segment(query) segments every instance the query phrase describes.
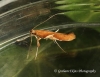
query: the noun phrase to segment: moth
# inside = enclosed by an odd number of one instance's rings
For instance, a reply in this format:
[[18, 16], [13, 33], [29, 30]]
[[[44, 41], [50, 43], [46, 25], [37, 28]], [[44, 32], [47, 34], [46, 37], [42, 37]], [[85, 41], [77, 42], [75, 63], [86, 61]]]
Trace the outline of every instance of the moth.
[[[62, 51], [66, 53], [64, 49], [61, 47], [57, 41], [71, 41], [75, 39], [76, 37], [74, 33], [73, 32], [68, 34], [62, 33], [57, 32], [59, 31], [59, 29], [54, 32], [53, 31], [45, 30], [37, 30], [33, 29], [40, 25], [44, 23], [53, 17], [57, 15], [61, 14], [63, 13], [58, 13], [53, 15], [43, 22], [34, 27], [31, 31], [30, 29], [31, 43], [32, 41], [32, 36], [36, 36], [35, 37], [37, 41], [37, 49], [35, 57], [35, 61], [36, 60], [38, 52], [39, 46], [40, 46], [40, 42], [38, 42], [42, 39], [49, 39], [55, 42]], [[27, 57], [27, 59], [29, 55], [28, 53]], [[30, 45], [31, 47], [31, 44]]]

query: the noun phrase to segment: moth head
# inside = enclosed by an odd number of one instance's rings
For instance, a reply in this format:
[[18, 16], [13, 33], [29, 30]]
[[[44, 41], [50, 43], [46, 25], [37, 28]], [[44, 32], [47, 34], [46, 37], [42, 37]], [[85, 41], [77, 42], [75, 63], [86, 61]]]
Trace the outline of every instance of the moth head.
[[32, 35], [36, 35], [36, 31], [32, 29], [31, 31], [30, 29], [30, 34]]

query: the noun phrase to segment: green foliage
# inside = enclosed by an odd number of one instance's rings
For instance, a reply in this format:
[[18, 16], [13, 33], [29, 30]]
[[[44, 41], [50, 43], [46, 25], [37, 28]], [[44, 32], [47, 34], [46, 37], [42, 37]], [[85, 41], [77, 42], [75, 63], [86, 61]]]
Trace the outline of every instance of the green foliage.
[[[59, 33], [60, 32], [67, 33], [69, 29], [72, 32], [74, 32], [76, 36], [76, 39], [72, 41], [67, 42], [63, 41], [57, 41], [60, 45], [67, 53], [63, 53], [61, 49], [52, 41], [51, 40], [47, 40], [47, 41], [42, 39], [41, 42], [40, 40], [41, 45], [39, 48], [39, 52], [36, 60], [34, 60], [35, 55], [36, 51], [36, 40], [34, 36], [33, 38], [32, 49], [33, 50], [29, 52], [30, 54], [29, 58], [27, 60], [26, 56], [27, 57], [28, 50], [28, 46], [21, 45], [17, 45], [13, 44], [9, 46], [2, 50], [0, 50], [0, 77], [100, 77], [100, 72], [99, 72], [100, 68], [98, 68], [100, 65], [99, 66], [100, 56], [100, 37], [99, 32], [96, 31], [90, 28], [76, 28], [70, 29], [64, 28], [66, 29], [60, 29]], [[59, 73], [58, 72], [54, 72], [55, 69], [60, 70], [68, 70], [72, 69], [79, 70], [79, 69], [86, 70], [91, 70], [93, 69], [97, 71], [97, 69], [99, 73], [89, 73], [90, 74], [84, 73], [74, 73], [70, 72], [70, 74], [68, 73], [63, 72]], [[88, 76], [89, 74], [96, 75], [98, 76]]]
[[98, 0], [59, 0], [55, 2], [58, 6], [55, 7], [55, 9], [58, 9], [64, 11], [65, 15], [69, 17], [73, 20], [77, 22], [100, 22], [99, 20], [100, 18], [100, 10], [99, 12], [100, 8], [100, 3], [99, 5], [100, 1]]

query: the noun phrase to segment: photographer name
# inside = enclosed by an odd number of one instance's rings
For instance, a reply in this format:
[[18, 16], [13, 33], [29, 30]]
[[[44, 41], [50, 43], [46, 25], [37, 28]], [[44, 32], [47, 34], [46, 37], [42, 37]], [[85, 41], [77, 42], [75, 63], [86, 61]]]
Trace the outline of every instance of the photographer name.
[[56, 73], [96, 73], [96, 70], [92, 69], [91, 70], [87, 70], [79, 69], [80, 70], [72, 69], [68, 70], [62, 69], [63, 70], [59, 69], [58, 70], [56, 69], [53, 71]]

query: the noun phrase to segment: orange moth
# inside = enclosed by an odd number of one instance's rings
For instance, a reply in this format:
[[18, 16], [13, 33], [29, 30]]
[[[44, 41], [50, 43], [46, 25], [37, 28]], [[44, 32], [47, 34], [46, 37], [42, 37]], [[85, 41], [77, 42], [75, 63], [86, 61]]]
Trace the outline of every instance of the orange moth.
[[[37, 58], [38, 50], [38, 49], [40, 45], [39, 41], [42, 39], [49, 39], [54, 41], [58, 46], [61, 50], [65, 52], [63, 49], [62, 47], [61, 49], [61, 47], [58, 43], [57, 41], [71, 41], [75, 39], [76, 37], [74, 33], [64, 34], [65, 33], [61, 33], [57, 32], [59, 31], [59, 29], [54, 32], [53, 31], [45, 30], [35, 30], [33, 29], [47, 21], [53, 17], [60, 14], [64, 14], [62, 13], [58, 13], [53, 15], [43, 22], [34, 27], [31, 31], [30, 29], [30, 36], [33, 37], [31, 36], [35, 36], [37, 41], [37, 49], [35, 59]], [[29, 55], [28, 53], [27, 57], [27, 59]], [[31, 37], [31, 42], [32, 42], [32, 38]], [[30, 45], [31, 47], [31, 44]]]

